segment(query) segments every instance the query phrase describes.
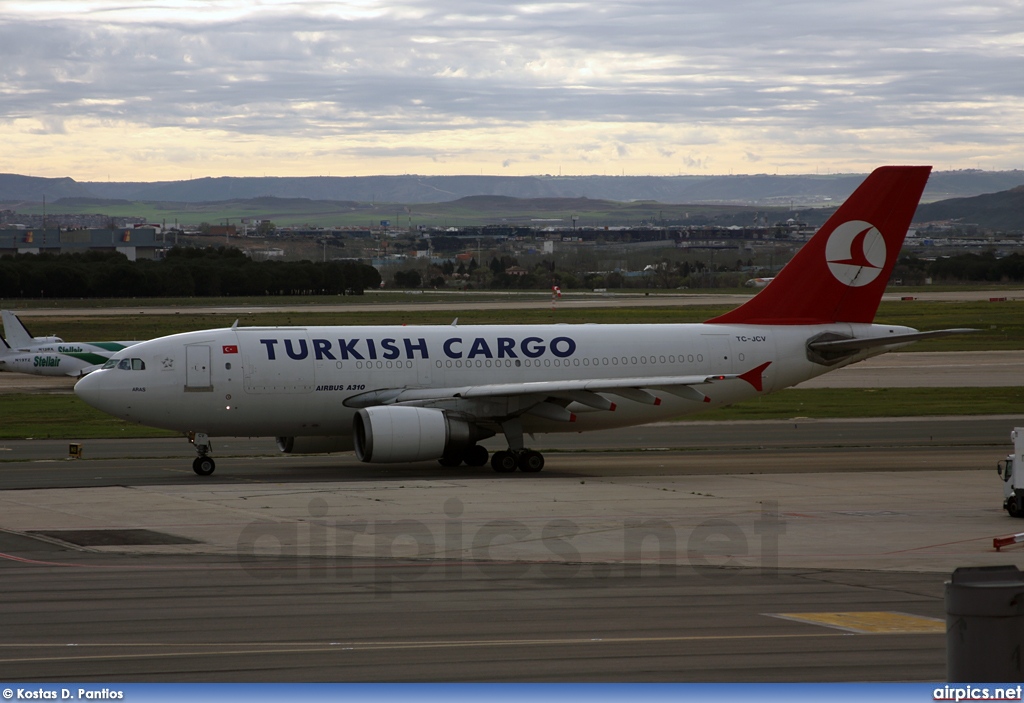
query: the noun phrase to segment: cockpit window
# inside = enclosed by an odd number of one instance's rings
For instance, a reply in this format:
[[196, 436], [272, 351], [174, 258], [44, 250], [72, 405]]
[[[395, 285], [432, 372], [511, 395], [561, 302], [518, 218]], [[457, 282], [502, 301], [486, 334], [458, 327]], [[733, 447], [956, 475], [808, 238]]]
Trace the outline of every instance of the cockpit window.
[[143, 360], [138, 358], [126, 358], [118, 360], [116, 359], [111, 359], [106, 362], [102, 368], [106, 369], [113, 368], [124, 370], [145, 370], [146, 366]]

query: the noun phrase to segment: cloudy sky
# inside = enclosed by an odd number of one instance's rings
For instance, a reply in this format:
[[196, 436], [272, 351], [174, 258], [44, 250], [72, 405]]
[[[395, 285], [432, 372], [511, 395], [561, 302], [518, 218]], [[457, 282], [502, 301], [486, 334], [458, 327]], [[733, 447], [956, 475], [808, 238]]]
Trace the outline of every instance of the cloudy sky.
[[683, 174], [864, 172], [882, 163], [928, 163], [940, 168], [1024, 169], [1024, 0], [866, 0], [840, 3], [817, 0], [591, 0], [587, 2], [489, 2], [482, 0], [219, 0], [0, 0], [0, 172], [91, 180], [166, 180], [220, 175], [531, 174], [679, 175]]

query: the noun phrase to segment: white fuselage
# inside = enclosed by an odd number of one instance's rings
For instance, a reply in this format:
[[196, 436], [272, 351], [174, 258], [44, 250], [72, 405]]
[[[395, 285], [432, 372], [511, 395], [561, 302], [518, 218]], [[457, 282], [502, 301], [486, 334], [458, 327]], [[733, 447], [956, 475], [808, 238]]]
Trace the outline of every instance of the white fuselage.
[[4, 371], [49, 376], [80, 376], [103, 364], [115, 353], [138, 342], [128, 341], [93, 343], [57, 341], [41, 343], [11, 348], [3, 348], [0, 344], [0, 371]]
[[355, 411], [345, 401], [381, 389], [456, 389], [490, 384], [711, 374], [742, 374], [769, 362], [761, 374], [761, 389], [737, 377], [699, 387], [707, 401], [663, 393], [657, 405], [616, 397], [613, 412], [572, 403], [573, 423], [525, 415], [524, 432], [576, 432], [636, 425], [719, 407], [802, 382], [833, 369], [901, 346], [876, 347], [828, 366], [809, 360], [806, 341], [827, 332], [862, 338], [914, 332], [907, 327], [837, 323], [825, 325], [728, 325], [710, 324], [339, 327], [217, 329], [175, 335], [134, 345], [114, 357], [135, 360], [134, 368], [104, 368], [80, 380], [76, 390], [93, 405], [109, 413], [145, 425], [214, 436], [349, 436]]

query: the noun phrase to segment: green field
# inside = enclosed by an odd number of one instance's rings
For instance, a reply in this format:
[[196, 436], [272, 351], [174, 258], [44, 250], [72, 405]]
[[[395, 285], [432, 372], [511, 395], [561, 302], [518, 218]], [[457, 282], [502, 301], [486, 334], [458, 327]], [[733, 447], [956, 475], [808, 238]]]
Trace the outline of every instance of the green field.
[[[389, 220], [394, 228], [469, 226], [492, 224], [533, 225], [537, 223], [571, 225], [575, 216], [577, 227], [627, 226], [664, 220], [679, 222], [703, 216], [725, 218], [725, 224], [732, 223], [734, 217], [745, 223], [754, 209], [750, 206], [668, 204], [655, 202], [620, 202], [600, 199], [564, 198], [521, 199], [483, 196], [438, 203], [407, 204], [332, 201], [297, 198], [261, 198], [194, 203], [71, 199], [49, 205], [51, 213], [55, 209], [63, 214], [90, 214], [102, 211], [108, 217], [141, 218], [148, 222], [196, 226], [204, 222], [212, 224], [239, 223], [242, 218], [273, 221], [278, 227], [376, 227], [381, 220]], [[44, 204], [19, 203], [18, 211], [25, 214], [43, 214]], [[778, 218], [789, 213], [788, 208], [757, 208]]]
[[4, 421], [0, 426], [0, 439], [63, 439], [72, 440], [95, 438], [117, 438], [179, 436], [175, 433], [140, 426], [122, 421], [92, 408], [71, 394], [0, 394], [0, 402], [3, 408]]

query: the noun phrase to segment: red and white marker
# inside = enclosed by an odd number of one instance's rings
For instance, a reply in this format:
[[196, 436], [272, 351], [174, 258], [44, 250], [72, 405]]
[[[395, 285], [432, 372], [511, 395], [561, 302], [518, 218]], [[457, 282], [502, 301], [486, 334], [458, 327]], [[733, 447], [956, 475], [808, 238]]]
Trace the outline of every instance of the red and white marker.
[[1002, 547], [1014, 544], [1024, 542], [1024, 533], [1017, 533], [1017, 534], [1001, 537], [997, 537], [993, 539], [993, 546], [998, 552]]

